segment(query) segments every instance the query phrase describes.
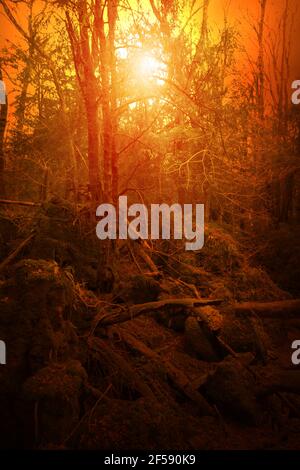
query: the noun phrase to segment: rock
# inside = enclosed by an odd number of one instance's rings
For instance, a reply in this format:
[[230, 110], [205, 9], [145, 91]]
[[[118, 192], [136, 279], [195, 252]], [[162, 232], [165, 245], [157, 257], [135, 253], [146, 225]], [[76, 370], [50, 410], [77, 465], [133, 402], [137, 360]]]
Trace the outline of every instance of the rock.
[[[72, 313], [75, 297], [75, 286], [71, 274], [67, 271], [60, 269], [56, 262], [51, 261], [26, 259], [13, 266], [10, 270], [13, 276], [0, 285], [0, 337], [8, 346], [8, 367], [0, 367], [0, 414], [3, 414], [2, 403], [6, 403], [6, 396], [11, 404], [10, 412], [12, 421], [16, 413], [13, 408], [14, 401], [18, 400], [18, 396], [21, 385], [31, 374], [35, 374], [52, 361], [66, 361], [71, 357], [75, 358], [79, 357], [78, 338], [73, 326], [66, 318], [68, 313]], [[24, 410], [20, 410], [20, 420]]]
[[255, 358], [254, 354], [250, 352], [246, 352], [244, 353], [237, 353], [235, 357], [237, 358], [242, 365], [246, 367], [250, 365], [254, 362]]
[[212, 281], [212, 275], [207, 272], [201, 268], [189, 265], [180, 265], [179, 269], [180, 275], [180, 279], [187, 283], [194, 284], [199, 287], [201, 288], [205, 288], [209, 286], [211, 281]]
[[89, 289], [97, 290], [97, 259], [99, 250], [99, 246], [95, 237], [91, 234], [83, 234], [84, 228], [84, 219], [79, 217], [77, 208], [69, 202], [54, 196], [50, 201], [45, 202], [40, 209], [34, 225], [36, 233], [34, 241], [27, 250], [27, 257], [33, 259], [54, 260], [61, 268], [72, 267], [76, 279], [85, 283]]
[[208, 327], [204, 322], [199, 322], [196, 317], [191, 316], [186, 319], [185, 324], [185, 343], [187, 352], [193, 355], [202, 360], [213, 362], [214, 361], [218, 361], [220, 357], [217, 350], [217, 346], [216, 339], [213, 334]]
[[209, 378], [204, 386], [204, 391], [205, 395], [209, 401], [215, 403], [220, 409], [222, 413], [229, 414], [244, 423], [252, 425], [257, 424], [261, 411], [257, 403], [254, 388], [254, 384], [251, 376], [247, 370], [236, 360], [230, 359], [225, 361], [218, 365], [214, 373]]
[[175, 315], [169, 318], [168, 324], [167, 326], [177, 332], [183, 332], [185, 329], [186, 314], [185, 313], [177, 314], [179, 315]]
[[33, 404], [37, 402], [36, 418], [36, 423], [37, 435], [35, 437], [39, 445], [51, 442], [53, 444], [60, 444], [67, 437], [78, 421], [80, 409], [80, 398], [87, 380], [87, 375], [85, 370], [78, 361], [71, 360], [62, 364], [53, 364], [39, 370], [36, 374], [25, 381], [22, 388], [24, 400]]
[[95, 259], [85, 256], [81, 251], [74, 243], [66, 242], [62, 240], [47, 237], [45, 234], [38, 234], [35, 238], [35, 240], [30, 251], [30, 258], [35, 259], [48, 260], [46, 261], [53, 260], [61, 267], [72, 267], [73, 271], [77, 279], [85, 283], [89, 289], [97, 289], [97, 269], [93, 266], [97, 265]]
[[127, 302], [131, 302], [137, 304], [155, 301], [157, 300], [161, 291], [160, 285], [158, 281], [149, 276], [143, 275], [135, 275], [130, 278], [129, 286], [127, 283], [124, 287], [119, 293], [119, 295], [123, 300]]
[[212, 224], [208, 224], [205, 229], [205, 243], [202, 249], [197, 252], [197, 264], [204, 268], [204, 269], [210, 273], [214, 273], [219, 274], [223, 273], [227, 275], [243, 268], [245, 261], [244, 255], [240, 252], [238, 244], [232, 236], [224, 230]]
[[88, 450], [98, 449], [99, 450], [109, 450], [114, 449], [116, 452], [130, 449], [134, 450], [155, 449], [163, 448], [176, 450], [180, 447], [186, 449], [190, 448], [189, 441], [194, 434], [194, 429], [193, 415], [186, 421], [186, 416], [181, 414], [179, 409], [173, 409], [170, 407], [151, 402], [142, 398], [134, 400], [109, 399], [100, 401], [85, 421], [81, 429], [79, 447]]
[[193, 309], [193, 312], [204, 322], [205, 322], [208, 327], [211, 331], [216, 332], [220, 331], [223, 325], [223, 317], [217, 309], [213, 307], [209, 306], [205, 306], [203, 307], [197, 307]]
[[265, 345], [271, 343], [258, 319], [246, 316], [242, 317], [234, 316], [236, 315], [230, 313], [223, 316], [225, 317], [221, 331], [221, 337], [234, 351], [239, 353], [250, 352], [255, 353], [258, 359], [266, 360], [267, 354]]
[[153, 313], [150, 312], [149, 315], [153, 317], [157, 323], [164, 325], [166, 328], [170, 328], [176, 331], [184, 331], [185, 327], [185, 322], [187, 315], [186, 309], [183, 306], [175, 305], [168, 308], [169, 309], [164, 309], [158, 310]]

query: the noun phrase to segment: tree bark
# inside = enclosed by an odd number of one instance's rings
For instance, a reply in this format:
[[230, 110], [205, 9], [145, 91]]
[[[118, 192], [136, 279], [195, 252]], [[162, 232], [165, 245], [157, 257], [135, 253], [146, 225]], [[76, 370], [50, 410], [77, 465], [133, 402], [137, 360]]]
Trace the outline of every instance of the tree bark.
[[[5, 166], [4, 147], [5, 127], [6, 129], [7, 120], [8, 108], [7, 95], [5, 96], [6, 102], [5, 104], [0, 104], [0, 196], [5, 197], [5, 187], [4, 174]], [[0, 69], [0, 80], [4, 79], [3, 78], [1, 68]]]
[[266, 8], [267, 0], [260, 0], [260, 14], [259, 25], [257, 34], [259, 51], [258, 56], [258, 61], [257, 65], [258, 69], [258, 88], [257, 92], [258, 108], [260, 118], [263, 119], [264, 117], [264, 82], [265, 78], [264, 61], [264, 29]]
[[247, 302], [233, 305], [234, 312], [241, 315], [246, 314], [250, 314], [254, 313], [260, 317], [285, 318], [298, 316], [300, 311], [300, 299], [295, 299], [291, 300], [287, 300], [267, 302]]

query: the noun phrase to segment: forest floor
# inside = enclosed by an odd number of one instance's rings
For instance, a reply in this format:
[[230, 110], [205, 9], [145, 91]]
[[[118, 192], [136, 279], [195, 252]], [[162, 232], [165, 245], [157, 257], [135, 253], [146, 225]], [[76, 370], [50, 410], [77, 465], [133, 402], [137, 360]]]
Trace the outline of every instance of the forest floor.
[[[3, 209], [0, 216], [0, 337], [7, 345], [7, 364], [0, 368], [0, 433], [2, 448], [105, 449], [294, 449], [300, 447], [300, 369], [291, 363], [291, 343], [299, 337], [299, 300], [295, 300], [296, 274], [290, 292], [278, 287], [262, 267], [253, 265], [253, 257], [224, 229], [211, 225], [206, 228], [204, 248], [198, 252], [185, 252], [181, 245], [162, 242], [152, 247], [128, 240], [119, 246], [117, 267], [107, 267], [108, 276], [105, 287], [99, 276], [99, 262], [95, 235], [85, 212], [79, 213], [69, 204], [57, 199], [44, 204], [41, 208]], [[111, 274], [111, 286], [106, 284]]]

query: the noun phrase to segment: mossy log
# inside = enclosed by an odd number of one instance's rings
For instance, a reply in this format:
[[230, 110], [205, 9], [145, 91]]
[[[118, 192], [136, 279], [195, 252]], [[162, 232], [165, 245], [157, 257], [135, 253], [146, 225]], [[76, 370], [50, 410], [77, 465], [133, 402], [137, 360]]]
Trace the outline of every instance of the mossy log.
[[256, 314], [261, 317], [283, 318], [288, 317], [295, 317], [299, 316], [300, 308], [300, 299], [294, 299], [290, 300], [286, 300], [267, 302], [246, 302], [234, 305], [233, 308], [234, 312], [238, 315]]
[[205, 399], [198, 391], [194, 389], [187, 376], [168, 360], [151, 349], [142, 342], [127, 332], [118, 330], [123, 340], [132, 348], [139, 352], [146, 357], [157, 364], [165, 373], [170, 380], [176, 387], [179, 391], [197, 405], [200, 415], [214, 415], [215, 412]]

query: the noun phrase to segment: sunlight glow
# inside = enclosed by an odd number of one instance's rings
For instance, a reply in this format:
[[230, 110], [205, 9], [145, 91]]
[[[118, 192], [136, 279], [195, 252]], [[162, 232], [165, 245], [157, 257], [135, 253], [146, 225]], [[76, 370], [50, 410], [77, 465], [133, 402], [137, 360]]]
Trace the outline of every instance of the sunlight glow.
[[126, 48], [124, 47], [118, 49], [116, 55], [117, 53], [117, 56], [121, 59], [127, 59], [128, 55], [128, 52]]
[[145, 78], [150, 77], [157, 74], [161, 71], [162, 65], [157, 59], [150, 55], [147, 54], [142, 56], [139, 59], [137, 68], [138, 74]]

